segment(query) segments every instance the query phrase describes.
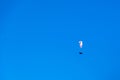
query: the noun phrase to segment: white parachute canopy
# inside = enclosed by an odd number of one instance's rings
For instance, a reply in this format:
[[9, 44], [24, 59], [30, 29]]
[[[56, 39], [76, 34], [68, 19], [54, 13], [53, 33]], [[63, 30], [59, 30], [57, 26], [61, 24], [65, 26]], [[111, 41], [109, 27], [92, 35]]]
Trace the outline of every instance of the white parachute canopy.
[[83, 41], [79, 41], [79, 45], [81, 49], [83, 46]]

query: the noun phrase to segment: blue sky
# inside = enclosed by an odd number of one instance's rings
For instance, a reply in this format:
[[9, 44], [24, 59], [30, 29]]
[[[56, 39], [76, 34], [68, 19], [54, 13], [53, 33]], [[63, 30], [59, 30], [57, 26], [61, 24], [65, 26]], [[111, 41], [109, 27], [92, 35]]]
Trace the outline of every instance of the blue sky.
[[[101, 1], [95, 0], [55, 0], [19, 0], [21, 1], [13, 0], [10, 1], [8, 0], [1, 1], [0, 2], [0, 61], [0, 80], [120, 80], [120, 51], [119, 43], [120, 37], [120, 4], [120, 0], [99, 0]], [[79, 48], [78, 40], [82, 40], [84, 45], [82, 49]], [[80, 50], [84, 54], [79, 55]]]

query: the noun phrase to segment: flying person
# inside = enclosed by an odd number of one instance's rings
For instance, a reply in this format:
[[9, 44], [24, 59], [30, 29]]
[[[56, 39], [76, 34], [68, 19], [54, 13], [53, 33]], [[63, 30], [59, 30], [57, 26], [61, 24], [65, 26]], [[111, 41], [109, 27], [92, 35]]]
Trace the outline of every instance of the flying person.
[[[79, 45], [81, 49], [83, 46], [83, 41], [79, 41]], [[84, 54], [81, 52], [79, 52], [79, 54]]]

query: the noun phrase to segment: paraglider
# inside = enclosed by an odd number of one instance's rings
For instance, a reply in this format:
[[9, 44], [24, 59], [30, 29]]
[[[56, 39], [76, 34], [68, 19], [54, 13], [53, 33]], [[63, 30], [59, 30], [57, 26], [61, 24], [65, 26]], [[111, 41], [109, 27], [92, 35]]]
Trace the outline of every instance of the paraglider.
[[[79, 41], [79, 47], [82, 48], [83, 46], [83, 41]], [[79, 54], [84, 54], [81, 52], [79, 52]]]

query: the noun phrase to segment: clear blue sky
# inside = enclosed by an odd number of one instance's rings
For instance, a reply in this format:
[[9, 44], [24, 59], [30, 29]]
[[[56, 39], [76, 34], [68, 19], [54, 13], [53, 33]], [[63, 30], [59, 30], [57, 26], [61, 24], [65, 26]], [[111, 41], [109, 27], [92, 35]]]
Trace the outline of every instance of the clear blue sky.
[[[0, 0], [0, 80], [120, 80], [120, 1], [118, 0], [60, 0], [9, 0]], [[78, 40], [83, 40], [83, 44], [84, 44], [82, 49], [79, 48]], [[79, 55], [79, 51], [83, 51], [83, 55]]]

